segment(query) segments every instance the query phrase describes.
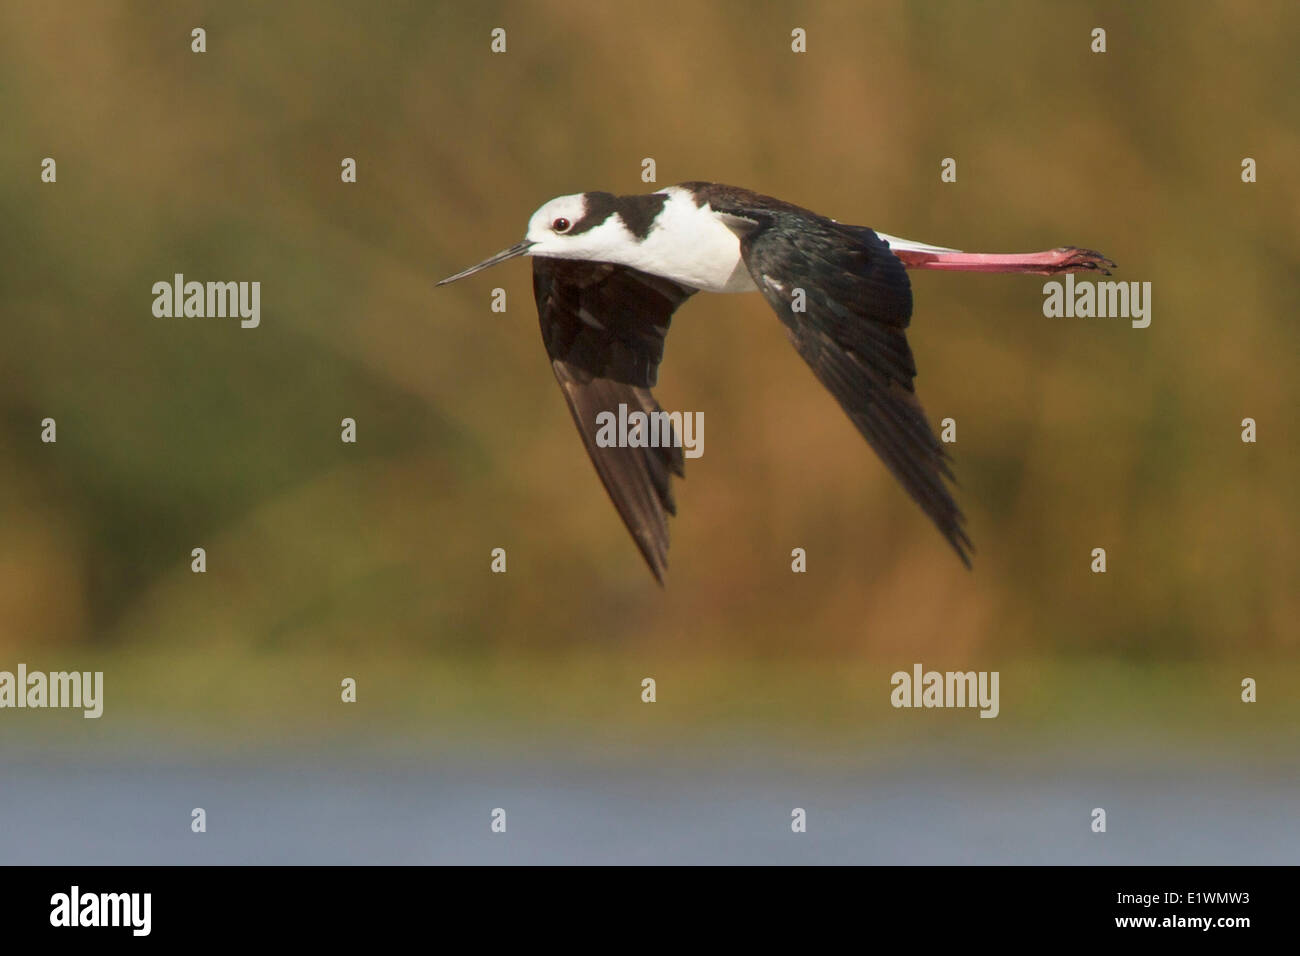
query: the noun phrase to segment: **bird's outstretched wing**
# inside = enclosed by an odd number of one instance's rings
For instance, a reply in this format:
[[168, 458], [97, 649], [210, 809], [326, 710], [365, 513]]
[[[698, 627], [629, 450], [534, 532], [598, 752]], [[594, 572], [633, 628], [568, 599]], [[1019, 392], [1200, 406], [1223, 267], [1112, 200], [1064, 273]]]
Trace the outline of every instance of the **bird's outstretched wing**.
[[709, 198], [712, 209], [723, 214], [740, 239], [741, 253], [754, 281], [782, 321], [794, 346], [905, 489], [929, 516], [969, 568], [972, 546], [963, 526], [964, 519], [944, 481], [953, 477], [942, 445], [934, 435], [914, 391], [915, 363], [904, 333], [913, 310], [910, 283], [905, 266], [870, 228], [840, 224], [802, 209], [755, 194], [747, 203], [744, 192], [728, 188], [727, 194]]
[[543, 340], [557, 378], [586, 448], [606, 490], [656, 578], [663, 583], [669, 540], [667, 517], [676, 511], [670, 484], [671, 474], [684, 475], [683, 453], [679, 444], [657, 447], [601, 447], [597, 442], [597, 415], [611, 411], [617, 420], [621, 405], [648, 415], [661, 411], [650, 391], [655, 382], [672, 313], [695, 291], [676, 283], [618, 265], [535, 256], [533, 260], [535, 293]]

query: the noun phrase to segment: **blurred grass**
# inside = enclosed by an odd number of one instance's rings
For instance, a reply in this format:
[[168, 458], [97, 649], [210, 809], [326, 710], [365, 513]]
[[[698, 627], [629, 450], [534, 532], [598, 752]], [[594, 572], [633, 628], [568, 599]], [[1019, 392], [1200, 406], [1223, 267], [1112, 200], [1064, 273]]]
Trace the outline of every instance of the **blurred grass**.
[[[105, 718], [87, 721], [79, 712], [10, 711], [0, 729], [0, 746], [22, 746], [68, 733], [84, 743], [138, 743], [142, 733], [157, 747], [312, 748], [362, 742], [368, 751], [401, 753], [414, 742], [420, 752], [569, 753], [604, 759], [633, 759], [653, 752], [745, 761], [758, 752], [790, 759], [872, 761], [945, 749], [990, 759], [1015, 753], [1146, 754], [1148, 760], [1191, 747], [1201, 755], [1295, 765], [1296, 699], [1288, 690], [1300, 676], [1296, 663], [1251, 659], [1237, 673], [1206, 662], [1150, 665], [1111, 661], [1015, 659], [999, 671], [1000, 712], [996, 719], [980, 719], [977, 709], [899, 710], [889, 705], [891, 669], [910, 670], [910, 662], [795, 660], [776, 668], [768, 661], [605, 648], [467, 658], [431, 652], [400, 660], [386, 653], [328, 650], [310, 657], [288, 650], [162, 647], [130, 656], [94, 651], [78, 656], [78, 667], [104, 668]], [[339, 705], [340, 682], [345, 675], [357, 678], [357, 703]], [[1242, 676], [1258, 680], [1259, 703], [1240, 703]], [[657, 681], [657, 702], [641, 702], [641, 680], [650, 675]]]
[[[431, 668], [448, 713], [482, 714], [477, 696], [449, 692], [467, 672], [499, 675], [470, 685], [495, 702], [600, 650], [606, 678], [625, 661], [688, 660], [725, 700], [766, 667], [778, 682], [807, 661], [920, 660], [941, 668], [1029, 659], [1064, 675], [1083, 667], [1160, 682], [1179, 667], [1297, 659], [1297, 342], [1300, 98], [1291, 82], [1300, 11], [1292, 4], [962, 4], [391, 4], [48, 4], [19, 0], [0, 7], [0, 279], [6, 311], [0, 380], [0, 660], [108, 659], [140, 708], [224, 715], [223, 699], [201, 674], [258, 674], [267, 655], [322, 678], [359, 655], [418, 711], [421, 668]], [[928, 416], [957, 419], [956, 468], [977, 551], [975, 572], [964, 571], [790, 349], [778, 324], [755, 297], [700, 297], [680, 310], [657, 393], [665, 407], [705, 411], [708, 445], [680, 487], [668, 590], [655, 588], [584, 457], [542, 353], [524, 265], [435, 293], [431, 282], [514, 241], [543, 199], [588, 188], [638, 193], [641, 158], [656, 158], [660, 185], [695, 178], [734, 182], [893, 233], [965, 248], [1017, 250], [1073, 243], [1102, 249], [1121, 264], [1117, 278], [1153, 282], [1153, 324], [1042, 318], [1039, 278], [918, 275], [912, 341]], [[151, 284], [173, 275], [263, 282], [263, 327], [151, 317]], [[591, 688], [577, 677], [554, 705], [581, 716]], [[490, 549], [508, 548], [509, 574], [487, 574]], [[1087, 52], [1094, 25], [1108, 27], [1110, 53]], [[1110, 573], [1090, 575], [1088, 552], [1106, 546]], [[338, 182], [341, 157], [358, 158], [359, 184]], [[359, 444], [338, 442], [341, 417], [358, 419]], [[493, 26], [508, 28], [508, 54], [487, 52]], [[808, 29], [809, 54], [789, 53], [791, 27]], [[959, 183], [938, 182], [943, 156], [958, 157]], [[1238, 181], [1244, 155], [1260, 161], [1259, 184]], [[42, 157], [58, 159], [58, 185], [38, 182]], [[209, 53], [189, 53], [189, 30], [206, 27]], [[58, 419], [58, 445], [38, 442], [43, 417]], [[208, 575], [188, 572], [194, 546], [208, 549]], [[493, 286], [508, 289], [508, 313], [487, 311]], [[1258, 420], [1260, 444], [1240, 443], [1239, 421]], [[791, 575], [788, 554], [808, 549], [809, 574]], [[174, 687], [149, 689], [162, 672], [188, 675]]]

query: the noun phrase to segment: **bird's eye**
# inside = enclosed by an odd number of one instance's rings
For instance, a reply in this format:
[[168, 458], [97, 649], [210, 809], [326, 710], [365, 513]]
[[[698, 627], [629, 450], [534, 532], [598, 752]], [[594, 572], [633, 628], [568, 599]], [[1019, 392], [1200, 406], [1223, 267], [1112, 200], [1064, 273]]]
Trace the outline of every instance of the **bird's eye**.
[[571, 227], [570, 221], [565, 218], [561, 217], [555, 219], [552, 224], [553, 231], [557, 233], [563, 233], [568, 231]]

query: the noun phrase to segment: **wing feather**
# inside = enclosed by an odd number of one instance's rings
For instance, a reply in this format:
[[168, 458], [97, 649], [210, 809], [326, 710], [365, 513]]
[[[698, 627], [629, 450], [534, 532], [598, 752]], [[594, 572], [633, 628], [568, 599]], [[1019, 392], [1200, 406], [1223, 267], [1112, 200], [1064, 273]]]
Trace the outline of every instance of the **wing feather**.
[[968, 568], [973, 547], [963, 525], [965, 520], [944, 480], [953, 478], [944, 447], [935, 436], [914, 391], [915, 362], [905, 335], [913, 307], [907, 269], [885, 242], [870, 228], [841, 224], [788, 204], [728, 188], [706, 197], [713, 208], [749, 225], [737, 229], [744, 259], [754, 281], [785, 326], [792, 344], [906, 491], [922, 507]]
[[668, 516], [676, 513], [670, 477], [684, 477], [684, 456], [677, 442], [661, 447], [603, 447], [597, 443], [597, 418], [603, 411], [619, 415], [619, 405], [651, 415], [661, 410], [649, 389], [655, 384], [665, 338], [674, 311], [694, 291], [673, 282], [614, 264], [534, 257], [534, 288], [542, 334], [555, 375], [590, 458], [608, 494], [655, 577], [662, 585], [669, 544]]

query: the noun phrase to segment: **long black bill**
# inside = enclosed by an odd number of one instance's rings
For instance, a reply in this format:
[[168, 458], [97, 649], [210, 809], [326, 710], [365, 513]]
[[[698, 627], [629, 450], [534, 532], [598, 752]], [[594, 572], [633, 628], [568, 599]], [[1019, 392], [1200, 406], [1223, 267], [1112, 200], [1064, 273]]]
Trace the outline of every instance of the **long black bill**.
[[446, 278], [436, 283], [437, 287], [448, 284], [472, 275], [500, 263], [525, 254], [534, 243], [534, 241], [524, 240], [478, 264], [456, 274]]

